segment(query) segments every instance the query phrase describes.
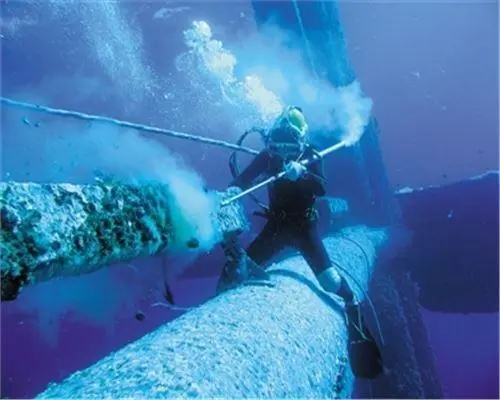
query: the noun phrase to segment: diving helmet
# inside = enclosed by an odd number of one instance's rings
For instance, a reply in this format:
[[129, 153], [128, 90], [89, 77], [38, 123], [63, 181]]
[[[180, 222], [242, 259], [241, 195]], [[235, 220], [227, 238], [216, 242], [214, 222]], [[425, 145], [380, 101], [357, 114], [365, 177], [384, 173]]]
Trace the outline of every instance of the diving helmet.
[[300, 153], [304, 148], [306, 144], [306, 140], [308, 129], [308, 125], [301, 108], [297, 106], [287, 106], [277, 118], [274, 123], [268, 134], [267, 140], [267, 144], [270, 149], [280, 154]]

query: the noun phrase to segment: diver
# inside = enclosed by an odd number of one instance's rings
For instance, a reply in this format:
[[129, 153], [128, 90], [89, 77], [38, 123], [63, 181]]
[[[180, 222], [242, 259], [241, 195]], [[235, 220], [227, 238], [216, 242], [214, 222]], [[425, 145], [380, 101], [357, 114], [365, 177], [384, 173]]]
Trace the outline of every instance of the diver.
[[[245, 258], [243, 249], [239, 246], [235, 237], [223, 246], [229, 260], [226, 264], [220, 279], [218, 288], [224, 285], [230, 275], [235, 275], [234, 270], [241, 267], [241, 260], [254, 266], [246, 267], [248, 276], [257, 272], [257, 278], [266, 278], [265, 268], [269, 261], [286, 247], [292, 247], [299, 251], [313, 271], [323, 289], [327, 292], [341, 296], [346, 304], [346, 318], [349, 335], [349, 354], [352, 368], [355, 375], [362, 378], [373, 379], [383, 372], [380, 350], [362, 318], [360, 306], [347, 282], [332, 264], [319, 234], [317, 225], [318, 215], [315, 204], [317, 198], [326, 195], [326, 181], [323, 171], [323, 164], [320, 156], [307, 139], [308, 125], [300, 107], [288, 106], [278, 117], [266, 136], [266, 147], [252, 161], [248, 167], [231, 182], [229, 188], [235, 187], [244, 190], [251, 186], [257, 178], [264, 175], [271, 176], [286, 171], [285, 177], [268, 185], [269, 207], [263, 215], [268, 220], [260, 233], [247, 248]], [[306, 159], [315, 159], [307, 167], [299, 162]]]

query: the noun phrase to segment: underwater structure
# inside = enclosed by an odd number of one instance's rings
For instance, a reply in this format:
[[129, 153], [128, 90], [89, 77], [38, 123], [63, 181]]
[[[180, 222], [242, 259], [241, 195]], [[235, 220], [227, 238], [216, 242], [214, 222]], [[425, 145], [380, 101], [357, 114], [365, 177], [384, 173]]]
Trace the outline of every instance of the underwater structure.
[[[319, 287], [304, 258], [296, 256], [275, 264], [270, 270], [275, 286], [247, 284], [228, 291], [108, 356], [85, 370], [76, 373], [61, 383], [49, 386], [38, 398], [99, 398], [104, 397], [121, 398], [126, 397], [173, 398], [179, 397], [220, 398], [280, 398], [289, 396], [323, 398], [344, 398], [350, 396], [354, 379], [349, 366], [347, 350], [347, 335], [342, 302], [326, 295]], [[366, 290], [377, 253], [387, 240], [387, 233], [382, 229], [373, 229], [355, 225], [325, 239], [326, 246], [333, 261], [349, 269], [356, 292], [362, 298]], [[362, 251], [353, 241], [364, 246]]]
[[[179, 211], [168, 185], [155, 183], [129, 184], [118, 182], [98, 182], [86, 185], [0, 182], [0, 198], [2, 229], [0, 230], [1, 292], [1, 300], [14, 300], [23, 287], [58, 277], [84, 274], [112, 264], [166, 252], [187, 252], [199, 248], [199, 241], [196, 237], [188, 238], [184, 243], [178, 236], [183, 220], [179, 221]], [[219, 207], [212, 217], [213, 228], [220, 238], [245, 230], [247, 224], [241, 205], [235, 202], [223, 207]], [[219, 194], [221, 201], [225, 197]]]
[[[419, 286], [418, 301], [421, 306], [431, 311], [454, 313], [495, 313], [499, 312], [498, 291], [499, 272], [498, 261], [499, 233], [498, 229], [499, 213], [499, 171], [491, 171], [463, 181], [441, 186], [399, 191], [396, 196], [401, 209], [404, 223], [412, 232], [412, 245], [397, 258], [396, 265], [408, 272], [411, 278]], [[439, 239], [447, 237], [446, 242]]]
[[[414, 288], [407, 275], [395, 275], [391, 274], [393, 262], [390, 256], [404, 251], [403, 229], [391, 237], [390, 251], [385, 254], [379, 254], [374, 270], [371, 295], [377, 314], [385, 344], [381, 344], [385, 367], [392, 371], [364, 387], [357, 388], [358, 394], [369, 393], [374, 397], [429, 398], [442, 397], [442, 389], [438, 379], [432, 352], [430, 348], [421, 316], [418, 309], [416, 291], [398, 291], [398, 288]], [[253, 6], [258, 24], [264, 24], [270, 20], [287, 30], [301, 41], [303, 58], [314, 76], [326, 79], [336, 87], [346, 87], [355, 83], [356, 75], [350, 63], [340, 19], [337, 2], [321, 1], [314, 2], [280, 1], [262, 2], [254, 1]], [[337, 195], [348, 201], [350, 212], [343, 220], [337, 220], [337, 225], [329, 228], [335, 230], [339, 226], [360, 221], [373, 227], [390, 226], [394, 228], [402, 225], [401, 212], [388, 184], [378, 141], [379, 130], [377, 121], [372, 118], [358, 144], [343, 150], [325, 161], [325, 169], [343, 172], [330, 177], [330, 184], [335, 188]], [[403, 308], [399, 306], [404, 300], [416, 306]]]
[[[358, 145], [340, 150], [337, 155], [326, 160], [327, 168], [343, 170], [343, 175], [332, 177], [338, 196], [348, 203], [348, 211], [337, 214], [330, 208], [332, 224], [326, 224], [324, 241], [331, 259], [362, 299], [368, 293], [374, 304], [378, 318], [369, 318], [382, 350], [385, 365], [390, 372], [372, 382], [355, 382], [348, 362], [347, 337], [342, 300], [322, 292], [304, 260], [295, 255], [275, 264], [270, 270], [275, 286], [271, 287], [254, 283], [241, 285], [224, 293], [108, 356], [86, 369], [75, 373], [60, 383], [51, 384], [39, 398], [123, 397], [208, 397], [241, 398], [314, 397], [345, 398], [351, 396], [355, 385], [358, 396], [410, 398], [436, 398], [444, 397], [418, 306], [447, 312], [485, 312], [499, 306], [493, 303], [494, 293], [488, 291], [472, 300], [463, 294], [471, 285], [470, 260], [481, 260], [480, 274], [474, 277], [475, 285], [488, 285], [497, 280], [498, 231], [493, 226], [498, 219], [498, 199], [479, 210], [458, 200], [465, 196], [473, 203], [483, 191], [498, 193], [498, 172], [449, 186], [393, 193], [388, 185], [378, 143], [378, 123], [372, 118]], [[314, 75], [327, 79], [338, 87], [351, 85], [356, 79], [349, 62], [336, 3], [328, 1], [301, 2], [293, 1], [253, 2], [257, 25], [264, 24], [271, 19], [300, 38], [304, 57]], [[164, 187], [150, 191], [118, 185], [116, 190], [104, 184], [85, 189], [99, 194], [97, 205], [103, 208], [103, 193], [108, 193], [128, 207], [134, 201], [159, 221], [156, 228], [167, 228], [168, 210], [161, 214], [155, 207], [156, 195], [162, 200], [169, 191]], [[78, 264], [78, 269], [103, 267], [108, 263], [168, 249], [169, 240], [154, 236], [149, 241], [138, 238], [121, 253], [95, 257], [96, 263]], [[247, 223], [237, 202], [224, 218], [220, 213], [213, 217], [223, 234], [236, 232]], [[471, 240], [470, 219], [492, 232], [492, 242], [465, 246]], [[437, 294], [452, 275], [453, 293], [463, 301], [451, 304]], [[447, 245], [460, 250], [453, 252], [439, 247], [429, 228], [437, 235], [453, 232]], [[11, 187], [34, 193], [41, 188], [30, 184], [7, 183], [1, 190]], [[62, 189], [56, 186], [44, 189], [48, 207], [56, 201], [54, 192]], [[96, 223], [112, 222], [115, 216], [104, 213]], [[67, 262], [59, 264], [60, 271], [73, 268], [71, 256]], [[121, 196], [122, 191], [132, 190], [134, 196]], [[175, 238], [175, 231], [166, 229], [168, 238]], [[137, 221], [133, 215], [125, 214], [123, 219]], [[50, 270], [43, 280], [57, 275]], [[13, 193], [12, 202], [24, 196]], [[448, 265], [459, 266], [451, 272]], [[2, 209], [2, 231], [4, 224], [4, 213]], [[58, 209], [61, 216], [68, 215]]]

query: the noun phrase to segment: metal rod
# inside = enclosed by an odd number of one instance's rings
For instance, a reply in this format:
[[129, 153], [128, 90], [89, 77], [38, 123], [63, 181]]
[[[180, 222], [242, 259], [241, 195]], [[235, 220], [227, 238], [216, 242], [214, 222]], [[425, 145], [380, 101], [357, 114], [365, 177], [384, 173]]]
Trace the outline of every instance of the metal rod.
[[[280, 179], [286, 175], [286, 171], [282, 171], [276, 175], [272, 176], [257, 184], [241, 192], [236, 195], [225, 200], [221, 202], [221, 206], [225, 206], [263, 187], [268, 185], [277, 180]], [[325, 149], [321, 151], [316, 153], [312, 159], [305, 159], [299, 162], [303, 165], [306, 166], [333, 152], [338, 150], [347, 146], [347, 143], [342, 141]]]

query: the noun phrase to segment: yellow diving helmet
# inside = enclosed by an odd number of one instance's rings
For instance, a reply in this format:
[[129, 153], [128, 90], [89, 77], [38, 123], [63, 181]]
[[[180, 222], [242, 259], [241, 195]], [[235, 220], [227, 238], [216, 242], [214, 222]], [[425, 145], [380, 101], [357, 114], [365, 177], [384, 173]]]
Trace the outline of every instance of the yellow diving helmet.
[[297, 106], [287, 106], [277, 118], [269, 132], [268, 139], [268, 146], [272, 149], [278, 152], [290, 152], [302, 151], [305, 145], [308, 131], [308, 126], [305, 117], [301, 108]]

